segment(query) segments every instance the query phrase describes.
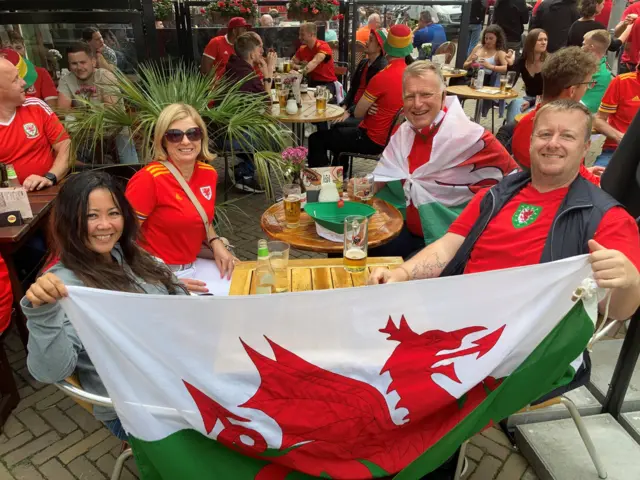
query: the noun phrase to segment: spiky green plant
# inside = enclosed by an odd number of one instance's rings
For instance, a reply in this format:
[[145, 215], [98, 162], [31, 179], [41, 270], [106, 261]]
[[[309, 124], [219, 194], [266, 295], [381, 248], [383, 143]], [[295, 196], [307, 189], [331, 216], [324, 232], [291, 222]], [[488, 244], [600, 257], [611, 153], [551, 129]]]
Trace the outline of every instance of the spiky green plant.
[[273, 188], [269, 172], [275, 173], [277, 178], [281, 177], [282, 164], [280, 154], [288, 136], [288, 131], [273, 117], [265, 111], [264, 96], [255, 94], [249, 94], [239, 91], [240, 83], [232, 84], [224, 79], [214, 81], [211, 76], [203, 76], [196, 67], [182, 63], [163, 65], [149, 63], [139, 66], [139, 80], [135, 82], [119, 71], [115, 72], [116, 86], [123, 101], [107, 105], [78, 100], [84, 107], [73, 111], [73, 120], [66, 124], [72, 139], [72, 153], [85, 145], [96, 145], [128, 126], [141, 150], [141, 162], [146, 163], [153, 160], [152, 144], [154, 128], [161, 110], [172, 103], [185, 103], [191, 105], [200, 113], [208, 127], [210, 139], [214, 145], [226, 145], [233, 152], [235, 146], [242, 145], [242, 150], [254, 156], [259, 181], [265, 188], [267, 197], [273, 198]]

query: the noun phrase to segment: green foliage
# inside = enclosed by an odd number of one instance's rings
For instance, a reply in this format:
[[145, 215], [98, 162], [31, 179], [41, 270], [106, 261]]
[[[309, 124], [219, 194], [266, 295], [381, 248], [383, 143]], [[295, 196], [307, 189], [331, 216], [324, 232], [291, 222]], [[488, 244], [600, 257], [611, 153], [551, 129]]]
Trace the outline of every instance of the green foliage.
[[287, 138], [288, 131], [273, 117], [267, 112], [263, 95], [238, 92], [241, 83], [232, 84], [225, 80], [215, 80], [210, 76], [203, 76], [196, 67], [180, 63], [167, 65], [147, 64], [139, 67], [140, 79], [135, 82], [122, 72], [116, 71], [115, 75], [120, 98], [115, 104], [108, 105], [79, 100], [83, 107], [73, 111], [72, 118], [66, 125], [72, 139], [72, 150], [74, 154], [82, 146], [99, 144], [105, 138], [113, 136], [125, 127], [129, 127], [137, 144], [142, 164], [153, 160], [152, 148], [154, 128], [160, 112], [171, 103], [185, 103], [194, 107], [201, 115], [208, 127], [210, 150], [216, 151], [220, 145], [242, 145], [242, 151], [254, 155], [259, 181], [265, 188], [269, 197], [274, 196], [269, 171], [281, 177], [282, 164], [280, 154]]
[[153, 9], [155, 18], [159, 20], [169, 19], [173, 18], [173, 4], [171, 0], [153, 0]]
[[257, 0], [214, 0], [206, 8], [209, 14], [220, 13], [218, 14], [230, 17], [244, 17], [245, 19], [252, 18], [257, 18], [258, 14], [257, 4]]

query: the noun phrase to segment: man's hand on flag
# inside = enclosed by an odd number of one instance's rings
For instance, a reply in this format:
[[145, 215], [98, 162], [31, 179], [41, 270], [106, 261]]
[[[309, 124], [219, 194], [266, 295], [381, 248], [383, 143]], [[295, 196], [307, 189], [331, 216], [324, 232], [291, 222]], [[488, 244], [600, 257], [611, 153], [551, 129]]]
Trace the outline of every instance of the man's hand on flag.
[[393, 283], [403, 282], [409, 280], [409, 275], [405, 269], [401, 267], [391, 270], [384, 268], [375, 268], [370, 275], [368, 280], [368, 284], [371, 285]]
[[638, 286], [640, 283], [640, 274], [636, 268], [632, 263], [622, 252], [612, 249], [608, 249], [592, 239], [587, 243], [591, 252], [589, 259], [592, 266], [594, 277], [599, 287], [604, 288], [626, 288]]

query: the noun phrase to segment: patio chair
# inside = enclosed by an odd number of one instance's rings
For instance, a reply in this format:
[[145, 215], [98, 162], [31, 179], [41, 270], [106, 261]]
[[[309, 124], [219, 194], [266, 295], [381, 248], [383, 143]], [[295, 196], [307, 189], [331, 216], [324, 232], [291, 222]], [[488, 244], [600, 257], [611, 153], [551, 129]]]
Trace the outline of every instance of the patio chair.
[[456, 51], [456, 44], [450, 41], [448, 41], [441, 44], [436, 50], [434, 54], [435, 55], [445, 54], [445, 64], [449, 64], [455, 55]]
[[366, 53], [366, 48], [365, 44], [359, 41], [356, 41], [355, 60], [355, 65], [358, 65], [363, 58], [365, 57]]
[[[75, 400], [81, 406], [93, 414], [92, 405], [108, 407], [113, 408], [113, 403], [110, 398], [101, 396], [84, 391], [75, 377], [71, 376], [64, 380], [55, 384], [56, 387]], [[113, 471], [111, 476], [111, 480], [119, 480], [121, 476], [125, 461], [133, 455], [132, 449], [127, 446], [118, 457], [115, 463]]]
[[[352, 175], [352, 167], [353, 157], [364, 158], [374, 160], [379, 160], [382, 154], [375, 155], [365, 154], [354, 152], [341, 152], [338, 156], [337, 160], [339, 165], [343, 163], [341, 162], [342, 157], [348, 157], [347, 179], [350, 179]], [[393, 133], [395, 128], [404, 122], [405, 118], [402, 114], [403, 109], [401, 107], [394, 117], [389, 129], [385, 143], [385, 147], [388, 144]]]

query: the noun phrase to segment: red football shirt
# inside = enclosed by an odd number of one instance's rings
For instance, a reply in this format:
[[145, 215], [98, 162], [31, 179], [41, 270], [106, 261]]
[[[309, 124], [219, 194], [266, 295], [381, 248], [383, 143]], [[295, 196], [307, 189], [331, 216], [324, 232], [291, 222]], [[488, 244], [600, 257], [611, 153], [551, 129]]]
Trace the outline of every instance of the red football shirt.
[[[621, 59], [622, 62], [629, 63], [636, 65], [640, 58], [639, 54], [640, 44], [640, 23], [636, 20], [626, 41]], [[640, 2], [635, 2], [624, 10], [621, 20], [625, 19], [627, 15], [632, 14], [640, 15]]]
[[46, 103], [39, 99], [33, 98], [27, 98], [23, 105], [18, 107], [12, 119], [6, 124], [0, 123], [0, 162], [14, 165], [20, 184], [29, 176], [33, 174], [42, 176], [49, 171], [53, 164], [55, 157], [51, 146], [69, 138], [59, 119]]
[[[133, 176], [127, 185], [126, 196], [142, 223], [141, 231], [143, 239], [140, 244], [153, 255], [160, 258], [168, 265], [181, 265], [194, 262], [206, 237], [206, 233], [201, 217], [183, 189], [167, 168], [158, 162], [152, 162]], [[210, 222], [213, 222], [217, 179], [218, 175], [214, 167], [198, 161], [188, 184], [203, 207]]]
[[37, 78], [34, 84], [26, 90], [26, 96], [31, 97], [38, 98], [45, 101], [58, 98], [58, 91], [48, 71], [41, 67], [35, 67], [37, 74]]
[[310, 79], [317, 82], [333, 82], [337, 80], [335, 73], [335, 67], [333, 57], [333, 51], [327, 42], [321, 40], [317, 40], [313, 48], [310, 48], [305, 45], [303, 45], [296, 51], [295, 56], [299, 61], [309, 62], [319, 53], [324, 53], [326, 56], [324, 60], [312, 71], [307, 74]]
[[0, 255], [0, 333], [7, 329], [10, 323], [13, 304], [13, 295], [8, 270], [2, 257]]
[[[618, 76], [613, 79], [609, 85], [601, 101], [599, 111], [605, 113], [609, 114], [607, 121], [612, 127], [623, 133], [625, 133], [640, 107], [640, 72], [630, 72]], [[611, 139], [607, 138], [602, 148], [617, 149], [617, 143]]]
[[402, 77], [406, 66], [405, 59], [394, 59], [382, 70], [371, 79], [365, 91], [364, 96], [367, 100], [377, 104], [378, 110], [375, 115], [366, 114], [359, 126], [367, 131], [367, 136], [373, 141], [379, 145], [384, 146], [387, 140], [389, 129], [398, 110], [403, 107], [402, 84]]
[[595, 16], [595, 21], [600, 23], [606, 27], [608, 27], [609, 22], [611, 13], [612, 5], [612, 0], [604, 0], [604, 5], [602, 10], [599, 14]]
[[226, 35], [221, 35], [211, 39], [205, 48], [203, 55], [209, 57], [214, 61], [215, 73], [216, 78], [221, 78], [225, 71], [226, 65], [231, 55], [235, 53], [233, 44], [229, 42]]
[[[545, 243], [555, 216], [568, 191], [568, 187], [541, 194], [530, 184], [513, 197], [489, 223], [473, 248], [464, 273], [472, 273], [537, 264], [540, 262]], [[622, 207], [613, 207], [603, 217], [593, 238], [607, 248], [621, 251], [640, 270], [640, 236], [637, 225], [631, 216]], [[463, 236], [467, 236], [478, 217], [480, 201], [489, 189], [485, 190], [477, 194], [450, 227], [449, 232]]]

